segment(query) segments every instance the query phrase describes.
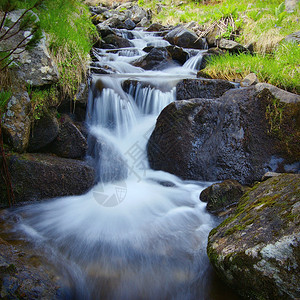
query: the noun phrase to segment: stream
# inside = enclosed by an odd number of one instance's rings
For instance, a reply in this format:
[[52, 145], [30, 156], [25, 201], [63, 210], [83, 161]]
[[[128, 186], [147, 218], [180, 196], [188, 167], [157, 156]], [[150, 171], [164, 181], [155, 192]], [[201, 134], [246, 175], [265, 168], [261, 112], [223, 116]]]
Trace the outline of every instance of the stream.
[[[156, 119], [163, 108], [176, 99], [176, 84], [179, 80], [187, 78], [196, 78], [197, 69], [201, 61], [203, 50], [186, 50], [190, 55], [189, 60], [182, 66], [172, 64], [161, 70], [147, 71], [129, 64], [146, 53], [142, 49], [147, 46], [165, 46], [169, 44], [154, 33], [135, 30], [131, 31], [134, 47], [115, 50], [107, 49], [93, 49], [94, 67], [113, 71], [109, 74], [92, 74], [86, 120], [89, 130], [88, 143], [89, 147], [87, 160], [96, 167], [98, 183], [85, 195], [59, 198], [18, 208], [11, 212], [18, 221], [11, 230], [18, 238], [27, 240], [34, 248], [39, 249], [58, 267], [64, 279], [63, 299], [174, 299], [183, 300], [206, 299], [210, 300], [239, 299], [217, 279], [209, 263], [206, 252], [206, 245], [209, 232], [220, 222], [206, 211], [205, 204], [198, 199], [202, 190], [212, 183], [205, 182], [185, 181], [169, 173], [151, 170], [147, 162], [146, 145], [155, 125]], [[128, 37], [127, 30], [119, 30], [124, 37]]]

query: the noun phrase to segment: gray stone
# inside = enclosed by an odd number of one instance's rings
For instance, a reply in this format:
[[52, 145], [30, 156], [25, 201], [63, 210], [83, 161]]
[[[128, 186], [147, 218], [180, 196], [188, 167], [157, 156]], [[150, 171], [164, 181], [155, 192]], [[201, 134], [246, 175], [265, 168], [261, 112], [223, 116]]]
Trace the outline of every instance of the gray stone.
[[232, 53], [245, 52], [249, 51], [246, 48], [240, 44], [234, 41], [225, 39], [221, 38], [223, 39], [218, 40], [217, 44], [219, 48], [226, 50]]
[[30, 132], [31, 121], [29, 116], [31, 111], [31, 106], [30, 99], [27, 92], [20, 90], [16, 91], [9, 101], [7, 105], [7, 110], [3, 117], [2, 123], [4, 139], [12, 148], [15, 152], [24, 152], [28, 145], [29, 140]]
[[258, 82], [258, 81], [257, 77], [255, 73], [251, 73], [247, 75], [240, 83], [240, 84], [242, 87], [246, 87], [257, 84]]
[[298, 299], [300, 295], [300, 264], [299, 260], [300, 246], [300, 229], [299, 225], [300, 207], [300, 175], [283, 174], [256, 185], [242, 197], [236, 209], [235, 213], [210, 232], [208, 240], [207, 252], [210, 260], [217, 273], [225, 282], [246, 299]]
[[86, 139], [79, 130], [70, 120], [66, 120], [66, 121], [62, 123], [60, 130], [55, 140], [51, 144], [48, 148], [50, 152], [55, 154], [61, 157], [67, 158], [78, 159], [82, 159], [86, 155], [87, 147], [87, 143]]
[[226, 180], [222, 182], [214, 184], [202, 191], [200, 195], [200, 200], [207, 203], [207, 210], [212, 213], [218, 213], [223, 211], [237, 204], [241, 197], [246, 191], [248, 189], [240, 184], [235, 180]]
[[116, 35], [109, 35], [105, 37], [104, 40], [107, 44], [110, 44], [115, 46], [119, 48], [123, 48], [132, 47], [135, 45], [133, 43], [126, 39]]
[[[62, 196], [75, 195], [83, 194], [94, 185], [95, 177], [94, 169], [85, 162], [80, 160], [68, 159], [40, 153], [35, 153], [33, 154], [24, 154], [20, 155], [14, 154], [7, 156], [8, 160], [8, 168], [10, 172], [12, 180], [12, 185], [15, 197], [15, 204], [20, 205], [25, 202], [32, 201], [40, 201], [44, 199]], [[1, 207], [9, 206], [6, 200], [6, 186], [2, 180], [0, 184]]]
[[193, 32], [187, 29], [183, 26], [180, 26], [176, 27], [167, 34], [164, 38], [166, 40], [170, 43], [177, 46], [185, 48], [202, 49], [206, 49], [207, 47], [206, 41], [204, 39], [198, 38], [198, 36]]
[[35, 152], [41, 149], [51, 143], [57, 136], [59, 132], [59, 124], [56, 117], [57, 111], [55, 110], [48, 110], [50, 111], [44, 113], [42, 117], [39, 119], [34, 121], [31, 132], [29, 140], [29, 142], [27, 150], [29, 152]]
[[105, 38], [107, 36], [112, 34], [113, 35], [117, 34], [116, 33], [112, 28], [107, 25], [105, 25], [101, 23], [96, 26], [96, 28], [101, 37], [101, 38]]
[[295, 32], [287, 36], [284, 40], [284, 41], [288, 42], [292, 42], [296, 44], [297, 47], [300, 42], [300, 31], [297, 32]]
[[127, 18], [124, 22], [125, 28], [129, 30], [133, 30], [136, 26], [136, 24], [129, 18]]
[[298, 121], [300, 117], [300, 97], [271, 86], [257, 84], [247, 88], [228, 90], [224, 95], [217, 99], [197, 99], [186, 101], [176, 101], [167, 106], [161, 113], [157, 120], [156, 126], [149, 140], [147, 148], [149, 161], [151, 168], [166, 171], [186, 179], [213, 181], [229, 179], [234, 179], [243, 184], [251, 184], [260, 179], [267, 171], [286, 172], [293, 166], [295, 172], [299, 172], [300, 150], [300, 125]]
[[235, 85], [226, 80], [214, 79], [184, 79], [179, 82], [176, 87], [176, 100], [185, 100], [197, 98], [204, 98], [208, 99], [217, 98], [223, 95], [227, 90], [235, 88]]
[[[57, 82], [59, 77], [57, 69], [52, 59], [51, 59], [46, 46], [46, 40], [45, 35], [40, 41], [38, 45], [31, 50], [27, 50], [21, 53], [12, 55], [15, 60], [15, 67], [12, 69], [15, 74], [14, 79], [16, 84], [20, 85], [20, 83], [27, 84], [34, 86], [40, 86], [49, 84]], [[15, 47], [28, 35], [29, 31], [22, 30], [13, 37], [1, 42], [1, 50], [5, 50], [10, 49]], [[24, 10], [17, 10], [19, 11], [14, 11], [9, 14], [9, 18], [13, 21], [15, 21], [20, 17]], [[25, 49], [21, 47], [19, 52], [20, 52]], [[17, 31], [18, 27], [17, 25], [14, 30]], [[4, 29], [2, 29], [1, 33], [4, 33]], [[24, 46], [24, 43], [20, 44]]]

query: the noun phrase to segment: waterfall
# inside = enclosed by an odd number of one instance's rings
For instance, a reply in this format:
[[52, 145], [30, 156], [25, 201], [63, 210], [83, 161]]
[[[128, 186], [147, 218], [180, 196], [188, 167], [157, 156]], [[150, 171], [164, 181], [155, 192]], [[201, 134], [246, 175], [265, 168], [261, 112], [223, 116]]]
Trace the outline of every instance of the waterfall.
[[[19, 216], [19, 221], [14, 227], [38, 248], [43, 250], [64, 276], [66, 294], [61, 298], [74, 299], [132, 299], [176, 299], [180, 300], [215, 299], [211, 294], [212, 289], [209, 263], [206, 254], [206, 243], [209, 231], [216, 225], [214, 218], [206, 212], [204, 203], [199, 201], [199, 194], [210, 183], [186, 181], [165, 172], [150, 170], [146, 155], [146, 145], [155, 125], [155, 121], [163, 108], [175, 100], [176, 84], [180, 79], [193, 76], [188, 68], [195, 69], [196, 61], [200, 57], [192, 57], [194, 62], [188, 60], [186, 68], [177, 68], [158, 71], [145, 71], [130, 64], [136, 57], [131, 53], [142, 55], [142, 49], [149, 43], [157, 45], [166, 43], [152, 33], [137, 30], [132, 32], [134, 47], [114, 53], [99, 49], [93, 51], [100, 67], [107, 64], [116, 72], [111, 75], [93, 75], [90, 88], [86, 122], [89, 130], [88, 147], [88, 158], [94, 165], [97, 172], [97, 183], [86, 195], [58, 198], [47, 202], [25, 206], [15, 211]], [[123, 31], [123, 36], [128, 37], [128, 32]]]

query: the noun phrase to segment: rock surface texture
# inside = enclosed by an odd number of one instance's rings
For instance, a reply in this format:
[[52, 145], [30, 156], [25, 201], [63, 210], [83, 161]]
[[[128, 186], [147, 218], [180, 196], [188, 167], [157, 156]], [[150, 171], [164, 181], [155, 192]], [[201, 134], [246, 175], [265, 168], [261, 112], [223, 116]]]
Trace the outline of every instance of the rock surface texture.
[[213, 213], [218, 213], [223, 211], [234, 205], [236, 205], [245, 192], [246, 192], [247, 188], [238, 183], [236, 180], [226, 180], [222, 182], [214, 184], [202, 191], [200, 195], [200, 200], [207, 203], [207, 210]]
[[14, 94], [9, 101], [7, 106], [7, 110], [3, 118], [3, 130], [4, 140], [11, 146], [14, 151], [19, 152], [23, 152], [27, 147], [29, 142], [31, 121], [29, 116], [31, 109], [30, 99], [27, 92], [20, 90], [19, 91], [14, 93]]
[[277, 177], [271, 178], [264, 182], [256, 185], [242, 197], [234, 214], [210, 232], [207, 249], [208, 255], [212, 264], [220, 277], [243, 296], [247, 299], [298, 299], [300, 295], [300, 262], [299, 258], [300, 248], [300, 218], [300, 175], [284, 174]]
[[286, 92], [268, 84], [258, 84], [251, 87], [240, 89], [231, 89], [218, 99], [195, 99], [187, 101], [177, 101], [167, 106], [158, 117], [156, 126], [149, 140], [147, 147], [149, 161], [152, 168], [166, 171], [186, 179], [213, 181], [217, 180], [234, 179], [243, 184], [249, 184], [260, 179], [268, 171], [282, 172], [287, 171], [299, 172], [300, 148], [300, 96]]
[[[12, 179], [12, 186], [14, 191], [16, 206], [27, 201], [39, 201], [46, 198], [51, 198], [61, 196], [82, 194], [93, 186], [95, 179], [95, 174], [94, 169], [85, 162], [77, 160], [61, 158], [44, 154], [34, 153], [36, 154], [10, 155], [8, 158], [8, 166]], [[6, 200], [6, 187], [2, 181], [0, 185], [1, 201], [0, 206], [3, 207], [7, 206]]]

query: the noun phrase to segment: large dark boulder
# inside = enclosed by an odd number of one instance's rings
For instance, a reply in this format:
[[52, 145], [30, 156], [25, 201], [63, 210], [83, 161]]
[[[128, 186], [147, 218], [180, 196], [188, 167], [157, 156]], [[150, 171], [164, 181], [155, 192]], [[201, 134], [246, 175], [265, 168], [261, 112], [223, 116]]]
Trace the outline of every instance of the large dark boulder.
[[133, 62], [133, 66], [140, 67], [146, 70], [157, 70], [162, 69], [166, 67], [172, 63], [172, 58], [170, 54], [167, 50], [166, 48], [153, 48], [148, 54], [140, 58]]
[[215, 100], [203, 99], [196, 99], [188, 101], [176, 101], [167, 106], [158, 117], [156, 126], [149, 140], [147, 148], [150, 166], [154, 169], [166, 171], [186, 179], [214, 181], [219, 180], [234, 179], [243, 184], [250, 184], [259, 179], [268, 171], [282, 172], [287, 171], [299, 172], [300, 148], [300, 96], [292, 94], [270, 85], [264, 84], [259, 84], [246, 88], [229, 90], [221, 97]]
[[238, 181], [234, 180], [226, 180], [220, 183], [216, 183], [210, 186], [201, 192], [200, 196], [200, 200], [207, 203], [206, 209], [212, 213], [219, 213], [237, 204], [241, 197], [246, 192], [247, 188], [241, 185]]
[[220, 277], [236, 291], [247, 299], [300, 299], [300, 262], [299, 258], [300, 248], [300, 229], [299, 225], [300, 205], [300, 175], [283, 174], [256, 185], [242, 197], [234, 214], [229, 217], [216, 228], [211, 231], [209, 236], [207, 250], [210, 261]]
[[41, 118], [34, 121], [29, 140], [29, 142], [27, 150], [29, 152], [34, 152], [46, 146], [52, 142], [57, 136], [59, 132], [59, 124], [56, 117], [57, 112], [54, 110], [50, 110], [46, 112], [45, 112]]
[[[36, 153], [34, 154], [22, 154], [24, 155], [10, 154], [8, 157], [8, 169], [12, 178], [12, 186], [15, 196], [15, 204], [19, 205], [27, 201], [38, 201], [47, 198], [51, 198], [60, 196], [75, 195], [83, 194], [93, 186], [95, 179], [95, 173], [93, 168], [89, 166], [86, 162], [78, 160], [68, 159], [58, 157], [45, 154]], [[0, 197], [1, 201], [0, 206], [4, 207], [8, 205], [6, 198], [6, 186], [2, 180], [0, 183]]]
[[82, 159], [86, 155], [87, 147], [87, 140], [80, 131], [75, 125], [72, 121], [67, 119], [68, 120], [63, 121], [58, 134], [55, 140], [47, 147], [51, 153], [53, 153], [60, 157], [76, 159]]
[[116, 47], [121, 48], [133, 47], [134, 46], [133, 43], [126, 39], [116, 35], [111, 34], [107, 36], [103, 39], [106, 42], [104, 43], [110, 44]]
[[180, 47], [171, 45], [172, 46], [167, 46], [166, 48], [170, 54], [172, 58], [172, 59], [176, 61], [182, 65], [187, 61], [188, 57], [188, 53], [185, 51]]
[[228, 81], [219, 79], [184, 79], [179, 82], [176, 87], [176, 100], [185, 100], [197, 98], [206, 98], [208, 99], [217, 98], [223, 95], [227, 90], [235, 88], [234, 84]]
[[202, 49], [206, 49], [207, 47], [206, 41], [204, 39], [198, 38], [198, 36], [193, 32], [187, 29], [183, 26], [178, 26], [172, 30], [166, 35], [165, 35], [164, 39], [168, 41], [170, 44], [185, 48]]

